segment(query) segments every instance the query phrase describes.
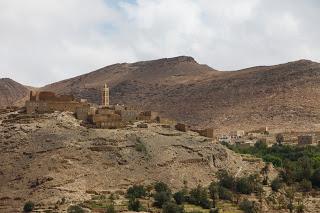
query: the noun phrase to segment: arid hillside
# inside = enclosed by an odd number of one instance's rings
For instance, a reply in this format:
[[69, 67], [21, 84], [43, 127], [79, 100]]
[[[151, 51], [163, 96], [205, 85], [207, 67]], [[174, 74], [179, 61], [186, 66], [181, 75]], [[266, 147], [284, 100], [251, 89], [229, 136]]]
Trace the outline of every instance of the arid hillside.
[[[36, 202], [39, 209], [57, 206], [60, 212], [72, 203], [89, 199], [94, 194], [109, 194], [116, 191], [125, 192], [128, 187], [134, 184], [148, 185], [158, 181], [164, 181], [174, 189], [181, 188], [186, 180], [191, 188], [198, 184], [207, 185], [215, 178], [216, 172], [220, 169], [225, 169], [232, 173], [240, 176], [259, 172], [265, 164], [260, 161], [246, 161], [239, 155], [219, 144], [213, 144], [211, 139], [203, 137], [193, 132], [182, 133], [171, 129], [165, 128], [158, 124], [150, 124], [148, 129], [139, 129], [135, 124], [123, 129], [112, 130], [96, 129], [90, 129], [80, 126], [80, 122], [68, 113], [58, 113], [34, 116], [16, 113], [0, 114], [0, 212], [20, 212], [23, 205], [28, 199]], [[67, 201], [61, 206], [57, 204], [63, 198]]]
[[238, 129], [250, 130], [258, 127], [269, 126], [273, 130], [318, 130], [320, 126], [320, 71], [320, 64], [310, 61], [302, 60], [279, 65], [255, 67], [237, 71], [224, 72], [215, 70], [205, 65], [198, 64], [193, 58], [183, 56], [179, 57], [127, 64], [129, 63], [111, 65], [90, 73], [45, 86], [42, 90], [50, 90], [61, 94], [70, 92], [80, 98], [85, 98], [96, 103], [100, 102], [100, 90], [105, 81], [111, 86], [111, 103], [115, 103], [131, 105], [136, 107], [158, 111], [164, 116], [173, 118], [181, 122], [185, 122], [195, 126], [212, 126], [219, 132], [223, 132]]
[[16, 105], [20, 105], [27, 96], [29, 90], [24, 86], [8, 78], [4, 78], [0, 79], [0, 108], [10, 106]]

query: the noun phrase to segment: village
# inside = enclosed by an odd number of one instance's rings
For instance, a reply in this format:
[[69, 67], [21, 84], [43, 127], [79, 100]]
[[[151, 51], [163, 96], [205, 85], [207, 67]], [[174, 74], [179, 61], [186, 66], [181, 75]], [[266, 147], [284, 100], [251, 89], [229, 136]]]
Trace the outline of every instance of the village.
[[[214, 128], [196, 129], [186, 124], [177, 122], [173, 119], [161, 117], [158, 112], [150, 111], [140, 111], [132, 107], [117, 104], [112, 106], [110, 103], [109, 87], [106, 83], [101, 90], [101, 104], [99, 105], [90, 103], [85, 99], [76, 100], [72, 95], [63, 95], [57, 96], [54, 92], [42, 91], [37, 92], [31, 91], [30, 94], [30, 99], [25, 104], [25, 110], [27, 114], [34, 114], [51, 113], [57, 111], [68, 111], [74, 113], [75, 117], [83, 122], [83, 125], [89, 128], [116, 129], [124, 127], [137, 121], [142, 121], [136, 126], [139, 128], [148, 128], [148, 123], [156, 122], [168, 128], [173, 128], [179, 131], [184, 132], [191, 131], [196, 132], [201, 136], [211, 138], [213, 143], [219, 143], [239, 146], [241, 148], [247, 148], [253, 146], [257, 141], [262, 141], [271, 146], [276, 142], [275, 138], [279, 133], [271, 132], [268, 127], [263, 127], [259, 129], [247, 132], [243, 130], [235, 130], [225, 134], [217, 135], [214, 132]], [[292, 132], [290, 133], [281, 133], [284, 144], [304, 146], [307, 145], [315, 145], [320, 144], [320, 139], [319, 134], [315, 132], [303, 133]]]

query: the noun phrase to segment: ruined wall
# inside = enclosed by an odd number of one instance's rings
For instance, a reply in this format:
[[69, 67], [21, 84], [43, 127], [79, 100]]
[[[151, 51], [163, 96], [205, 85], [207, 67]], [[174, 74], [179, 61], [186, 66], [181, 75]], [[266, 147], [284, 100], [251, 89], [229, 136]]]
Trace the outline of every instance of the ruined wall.
[[77, 108], [85, 107], [85, 108], [89, 106], [90, 105], [86, 103], [72, 102], [61, 102], [41, 101], [35, 101], [37, 102], [31, 101], [27, 101], [26, 104], [26, 111], [28, 114], [37, 112], [38, 113], [51, 113], [55, 111], [68, 111], [73, 112], [75, 113]]

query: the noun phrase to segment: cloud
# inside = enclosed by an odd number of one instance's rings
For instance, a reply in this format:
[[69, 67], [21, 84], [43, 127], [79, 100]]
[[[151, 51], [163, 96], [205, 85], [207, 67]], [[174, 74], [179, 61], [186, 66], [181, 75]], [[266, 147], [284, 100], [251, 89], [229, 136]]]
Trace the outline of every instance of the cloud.
[[124, 62], [129, 62], [181, 55], [189, 55], [195, 57], [200, 63], [204, 63], [221, 70], [233, 70], [255, 65], [274, 64], [304, 58], [315, 60], [320, 60], [319, 42], [320, 30], [316, 27], [320, 12], [320, 2], [313, 0], [304, 1], [292, 0], [284, 0], [280, 2], [275, 0], [244, 0], [238, 1], [226, 0], [222, 1], [216, 0], [117, 0], [70, 0], [66, 1], [58, 0], [30, 0], [26, 1], [12, 0], [1, 0], [0, 5], [0, 77], [10, 77], [25, 84], [38, 86], [82, 74], [113, 63]]

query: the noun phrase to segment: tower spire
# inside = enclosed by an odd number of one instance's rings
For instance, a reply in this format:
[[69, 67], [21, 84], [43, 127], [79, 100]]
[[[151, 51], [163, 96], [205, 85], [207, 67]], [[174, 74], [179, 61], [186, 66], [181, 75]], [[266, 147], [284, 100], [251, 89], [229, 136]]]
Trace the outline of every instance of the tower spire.
[[109, 86], [108, 88], [107, 83], [105, 83], [102, 91], [102, 106], [107, 107], [109, 107]]

